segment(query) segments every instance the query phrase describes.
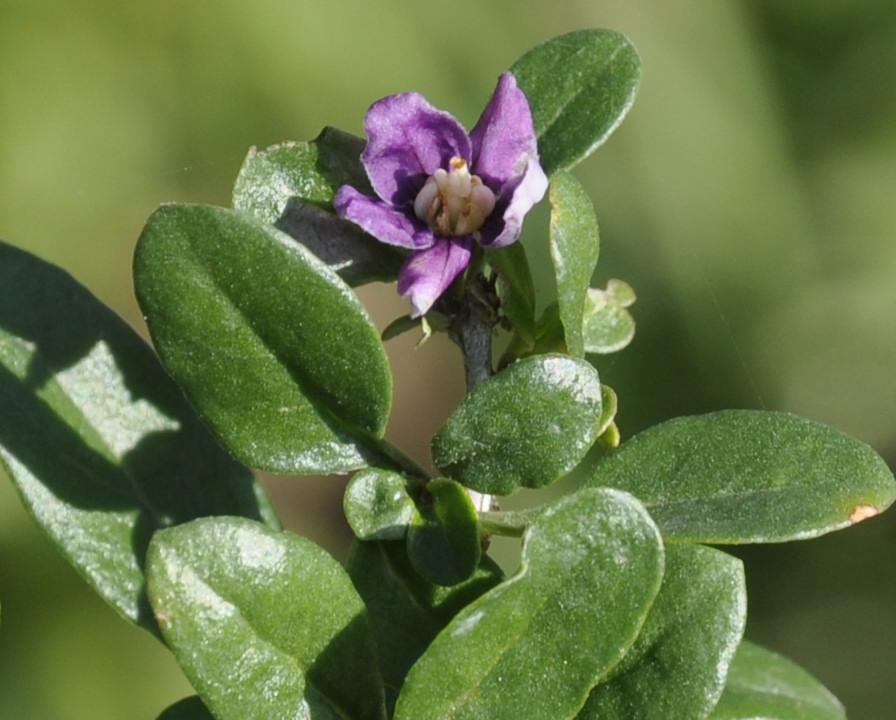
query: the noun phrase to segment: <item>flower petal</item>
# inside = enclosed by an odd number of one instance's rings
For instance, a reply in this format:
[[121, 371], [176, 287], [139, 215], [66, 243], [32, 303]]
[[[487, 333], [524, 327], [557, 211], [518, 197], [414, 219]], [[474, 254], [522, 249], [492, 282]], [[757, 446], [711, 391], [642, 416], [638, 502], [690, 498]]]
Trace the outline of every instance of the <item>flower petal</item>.
[[480, 243], [484, 246], [495, 248], [510, 244], [519, 237], [524, 216], [544, 195], [549, 183], [538, 161], [536, 137], [530, 107], [524, 94], [518, 87], [513, 74], [505, 73], [500, 76], [495, 92], [470, 135], [473, 146], [473, 170], [498, 196], [496, 208], [481, 231]]
[[368, 233], [384, 243], [414, 250], [429, 248], [435, 241], [435, 237], [429, 228], [406, 213], [396, 210], [385, 203], [371, 198], [346, 185], [340, 188], [333, 201], [334, 208], [339, 216], [359, 226]]
[[473, 172], [495, 191], [500, 192], [504, 185], [520, 178], [533, 158], [537, 159], [537, 143], [531, 111], [525, 95], [518, 87], [514, 75], [505, 72], [500, 77], [494, 93], [470, 135], [473, 149]]
[[484, 247], [495, 249], [511, 244], [519, 238], [525, 216], [532, 207], [543, 198], [549, 183], [536, 158], [530, 158], [523, 176], [516, 181], [505, 186], [505, 194], [496, 204], [495, 209], [480, 230], [480, 244]]
[[456, 277], [469, 265], [473, 240], [469, 236], [450, 239], [440, 239], [430, 248], [414, 253], [405, 263], [399, 273], [397, 288], [400, 296], [409, 297], [412, 307], [411, 317], [418, 317], [426, 313], [437, 299], [451, 284]]
[[465, 129], [452, 115], [437, 109], [418, 93], [405, 93], [387, 97], [375, 103], [367, 112], [364, 125], [369, 141], [361, 157], [374, 189], [382, 199], [395, 207], [403, 208], [412, 203], [427, 177], [438, 168], [447, 169], [451, 157], [460, 157], [469, 163], [471, 159], [471, 144]]

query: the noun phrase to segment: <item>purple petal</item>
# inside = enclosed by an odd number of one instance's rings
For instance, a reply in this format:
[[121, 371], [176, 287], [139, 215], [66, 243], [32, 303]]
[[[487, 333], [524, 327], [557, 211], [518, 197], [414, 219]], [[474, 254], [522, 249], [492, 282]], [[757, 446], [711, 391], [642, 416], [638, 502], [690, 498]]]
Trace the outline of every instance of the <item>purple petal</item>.
[[480, 238], [479, 242], [482, 246], [494, 249], [506, 246], [517, 240], [521, 232], [524, 217], [533, 206], [543, 198], [548, 186], [548, 180], [536, 158], [531, 157], [521, 178], [505, 186], [503, 195], [499, 200], [491, 215], [480, 229]]
[[418, 93], [405, 93], [387, 97], [375, 103], [367, 112], [364, 125], [369, 141], [361, 157], [374, 189], [380, 198], [396, 207], [403, 208], [412, 202], [428, 176], [438, 168], [447, 168], [451, 157], [461, 157], [469, 163], [471, 159], [471, 144], [465, 129], [452, 115], [436, 109]]
[[500, 193], [504, 186], [521, 177], [533, 157], [537, 159], [537, 147], [534, 126], [528, 101], [511, 73], [504, 73], [500, 77], [494, 93], [470, 135], [473, 149], [472, 172], [478, 175], [495, 191]]
[[473, 170], [498, 196], [496, 208], [482, 229], [480, 243], [484, 246], [496, 248], [511, 244], [519, 237], [524, 216], [543, 197], [549, 183], [538, 161], [536, 135], [528, 101], [511, 73], [504, 73], [500, 77], [494, 94], [471, 134], [473, 149]]
[[339, 216], [354, 223], [384, 243], [414, 250], [429, 248], [436, 241], [433, 233], [427, 226], [406, 214], [395, 209], [383, 202], [366, 196], [350, 186], [341, 186], [333, 201], [334, 208]]
[[453, 281], [469, 264], [473, 242], [470, 236], [450, 239], [440, 239], [430, 248], [414, 253], [405, 263], [399, 273], [397, 288], [400, 295], [409, 297], [412, 308], [411, 317], [418, 317], [426, 313]]

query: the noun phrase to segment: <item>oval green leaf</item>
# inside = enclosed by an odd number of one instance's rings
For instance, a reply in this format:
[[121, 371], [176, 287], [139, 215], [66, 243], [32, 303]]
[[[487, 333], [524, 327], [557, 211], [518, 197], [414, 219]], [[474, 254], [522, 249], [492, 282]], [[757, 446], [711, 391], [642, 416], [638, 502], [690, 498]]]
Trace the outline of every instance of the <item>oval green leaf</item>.
[[138, 244], [135, 260], [135, 290], [160, 357], [219, 440], [234, 456], [253, 467], [284, 473], [323, 473], [363, 468], [371, 439], [382, 436], [391, 404], [391, 379], [387, 359], [376, 330], [354, 293], [312, 253], [271, 227], [262, 225], [237, 212], [209, 206], [169, 205], [158, 209], [149, 219]]
[[731, 666], [726, 687], [719, 703], [710, 716], [709, 720], [753, 720], [758, 717], [767, 720], [846, 720], [846, 714], [841, 704], [831, 693], [806, 671], [785, 658], [748, 642], [743, 642], [740, 647]]
[[576, 357], [584, 357], [583, 320], [587, 291], [598, 260], [599, 250], [599, 237], [597, 220], [591, 200], [577, 179], [568, 172], [561, 171], [552, 175], [550, 185], [550, 201], [552, 209], [550, 224], [550, 248], [556, 280], [559, 317], [563, 327], [568, 353]]
[[597, 465], [589, 485], [615, 487], [629, 491], [645, 503], [666, 538], [716, 543], [779, 542], [816, 536], [845, 527], [886, 509], [896, 497], [896, 483], [886, 463], [869, 446], [824, 425], [786, 413], [743, 410], [730, 410], [704, 415], [674, 419], [638, 434]]
[[249, 470], [232, 459], [206, 430], [146, 343], [121, 319], [63, 271], [19, 249], [0, 243], [0, 406], [9, 421], [0, 423], [0, 461], [15, 485], [29, 513], [85, 580], [125, 618], [158, 633], [144, 593], [143, 559], [150, 536], [157, 529], [205, 515], [241, 515], [277, 524], [268, 502]]
[[147, 590], [163, 635], [194, 688], [217, 720], [343, 718], [358, 720], [385, 718], [384, 694], [376, 663], [375, 650], [363, 603], [342, 567], [323, 550], [305, 538], [269, 529], [257, 523], [238, 518], [205, 518], [155, 534], [147, 556]]
[[530, 50], [512, 65], [511, 69], [531, 105], [538, 141], [538, 147], [541, 164], [547, 174], [572, 167], [593, 152], [619, 125], [633, 103], [640, 83], [641, 71], [640, 59], [633, 45], [624, 35], [611, 30], [589, 29], [569, 33], [550, 40]]
[[637, 640], [607, 681], [593, 690], [577, 720], [695, 720], [706, 717], [722, 694], [728, 669], [742, 636], [746, 619], [746, 590], [742, 564], [739, 560], [720, 551], [702, 546], [676, 543], [667, 545], [665, 573], [660, 591], [652, 606]]
[[575, 717], [593, 686], [618, 663], [633, 642], [659, 589], [663, 572], [663, 548], [657, 529], [641, 505], [630, 496], [613, 490], [591, 489], [568, 496], [548, 508], [525, 534], [521, 569], [515, 576], [468, 605], [444, 628], [409, 673], [396, 706], [395, 720], [562, 720]]
[[597, 437], [601, 419], [601, 388], [597, 371], [585, 361], [561, 355], [542, 355], [521, 360], [480, 384], [469, 394], [434, 437], [432, 443], [432, 460], [446, 475], [479, 492], [506, 495], [521, 487], [537, 488], [553, 482], [574, 468], [585, 455]]
[[479, 565], [481, 554], [481, 535], [477, 513], [469, 496], [461, 485], [451, 480], [440, 478], [427, 484], [425, 493], [420, 501], [421, 508], [408, 530], [407, 541], [408, 555], [412, 564], [419, 574], [436, 585], [451, 586], [467, 580]]
[[398, 473], [379, 468], [368, 468], [357, 472], [348, 485], [343, 500], [343, 506], [347, 522], [360, 540], [391, 540], [404, 538], [409, 525], [417, 515], [417, 509], [413, 499], [408, 491], [408, 481]]

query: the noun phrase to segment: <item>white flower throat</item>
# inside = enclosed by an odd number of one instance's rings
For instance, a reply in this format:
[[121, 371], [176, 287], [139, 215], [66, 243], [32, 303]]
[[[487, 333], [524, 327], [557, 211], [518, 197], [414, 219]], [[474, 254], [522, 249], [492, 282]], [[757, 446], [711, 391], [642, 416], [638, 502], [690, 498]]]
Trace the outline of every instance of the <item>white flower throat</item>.
[[481, 180], [479, 176], [470, 174], [466, 161], [458, 157], [453, 157], [449, 162], [450, 170], [438, 169], [428, 178], [414, 200], [414, 212], [419, 219], [424, 222], [437, 234], [443, 236], [462, 236], [476, 233], [495, 207], [495, 195]]

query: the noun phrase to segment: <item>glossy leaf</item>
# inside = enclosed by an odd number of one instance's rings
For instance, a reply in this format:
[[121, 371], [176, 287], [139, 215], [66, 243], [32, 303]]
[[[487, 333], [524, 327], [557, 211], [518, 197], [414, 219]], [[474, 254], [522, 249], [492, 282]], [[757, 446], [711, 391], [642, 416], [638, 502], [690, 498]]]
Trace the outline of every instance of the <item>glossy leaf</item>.
[[31, 516], [90, 585], [127, 619], [158, 632], [143, 591], [144, 554], [151, 535], [157, 529], [205, 515], [242, 515], [277, 525], [268, 502], [249, 470], [231, 459], [205, 429], [146, 343], [123, 321], [62, 270], [0, 242], [0, 408], [6, 421], [0, 424], [0, 459]]
[[731, 666], [726, 687], [719, 703], [710, 716], [710, 720], [753, 720], [758, 717], [767, 720], [846, 720], [846, 714], [840, 702], [824, 687], [807, 672], [785, 658], [745, 641], [740, 647]]
[[564, 329], [565, 342], [569, 353], [576, 357], [584, 357], [583, 320], [587, 290], [597, 263], [599, 252], [599, 238], [597, 221], [591, 200], [579, 182], [568, 172], [560, 171], [551, 176], [550, 191], [550, 201], [552, 209], [550, 225], [550, 247], [556, 280], [559, 317]]
[[729, 410], [705, 415], [679, 418], [654, 427], [634, 437], [596, 466], [590, 485], [626, 489], [644, 502], [666, 538], [719, 543], [776, 542], [812, 537], [853, 524], [888, 507], [896, 496], [896, 483], [886, 463], [868, 446], [824, 425], [785, 413], [741, 410]]
[[152, 214], [141, 236], [135, 259], [135, 282], [138, 299], [160, 356], [208, 425], [234, 456], [250, 465], [275, 472], [320, 473], [344, 471], [364, 467], [372, 438], [381, 438], [391, 405], [391, 379], [387, 360], [377, 332], [354, 293], [313, 254], [274, 229], [257, 223], [240, 213], [210, 206], [168, 205]]
[[596, 439], [601, 419], [601, 387], [596, 370], [584, 361], [560, 355], [542, 355], [521, 360], [476, 387], [464, 400], [434, 437], [432, 443], [432, 459], [446, 475], [479, 492], [506, 495], [521, 487], [541, 487], [563, 476], [578, 464]]
[[635, 333], [635, 321], [627, 309], [635, 300], [635, 293], [629, 285], [619, 280], [610, 280], [606, 290], [591, 288], [587, 290], [584, 307], [583, 326], [584, 348], [588, 353], [607, 354], [619, 351], [631, 342]]
[[602, 435], [610, 426], [614, 422], [618, 407], [618, 399], [614, 390], [606, 384], [601, 386], [601, 393], [602, 401], [600, 421], [598, 428], [598, 436]]
[[366, 604], [376, 639], [377, 650], [386, 690], [387, 706], [391, 711], [407, 673], [438, 633], [459, 610], [503, 580], [503, 573], [498, 565], [484, 553], [476, 571], [465, 582], [449, 587], [440, 587], [425, 580], [411, 566], [404, 543], [394, 542], [354, 542], [347, 564], [348, 571], [356, 588]]
[[408, 491], [407, 480], [397, 473], [379, 468], [369, 468], [360, 471], [355, 475], [347, 486], [343, 501], [343, 505], [347, 521], [357, 537], [362, 540], [379, 540], [400, 539], [405, 536], [408, 526], [417, 515], [417, 509], [413, 499]]
[[383, 687], [377, 670], [374, 644], [362, 601], [342, 567], [323, 550], [305, 538], [269, 529], [260, 524], [237, 518], [206, 518], [155, 534], [147, 556], [147, 590], [164, 637], [191, 683], [217, 720], [278, 720], [282, 718], [385, 718]]
[[197, 696], [191, 696], [181, 700], [167, 708], [156, 720], [215, 720], [214, 716], [210, 713], [201, 699]]
[[663, 570], [663, 548], [656, 528], [641, 505], [624, 493], [603, 489], [590, 489], [565, 497], [545, 511], [525, 534], [521, 569], [516, 575], [465, 607], [442, 631], [411, 670], [397, 702], [395, 720], [520, 720], [562, 720], [575, 717], [593, 686], [616, 665], [634, 641], [660, 586]]
[[481, 554], [481, 539], [477, 514], [469, 496], [461, 485], [451, 480], [440, 478], [427, 484], [420, 510], [408, 530], [407, 541], [408, 555], [412, 564], [419, 574], [434, 584], [445, 586], [455, 585], [468, 579], [479, 565]]
[[538, 148], [542, 166], [547, 174], [572, 167], [586, 157], [605, 141], [626, 115], [633, 102], [640, 83], [641, 67], [640, 59], [633, 45], [623, 34], [609, 30], [589, 29], [569, 33], [550, 40], [532, 49], [520, 58], [511, 69], [530, 103], [538, 139]]
[[594, 689], [577, 720], [698, 720], [707, 716], [721, 696], [729, 666], [742, 637], [746, 616], [746, 588], [741, 562], [732, 556], [704, 546], [677, 543], [667, 545], [665, 572], [661, 588], [635, 643], [614, 671], [612, 678]]

